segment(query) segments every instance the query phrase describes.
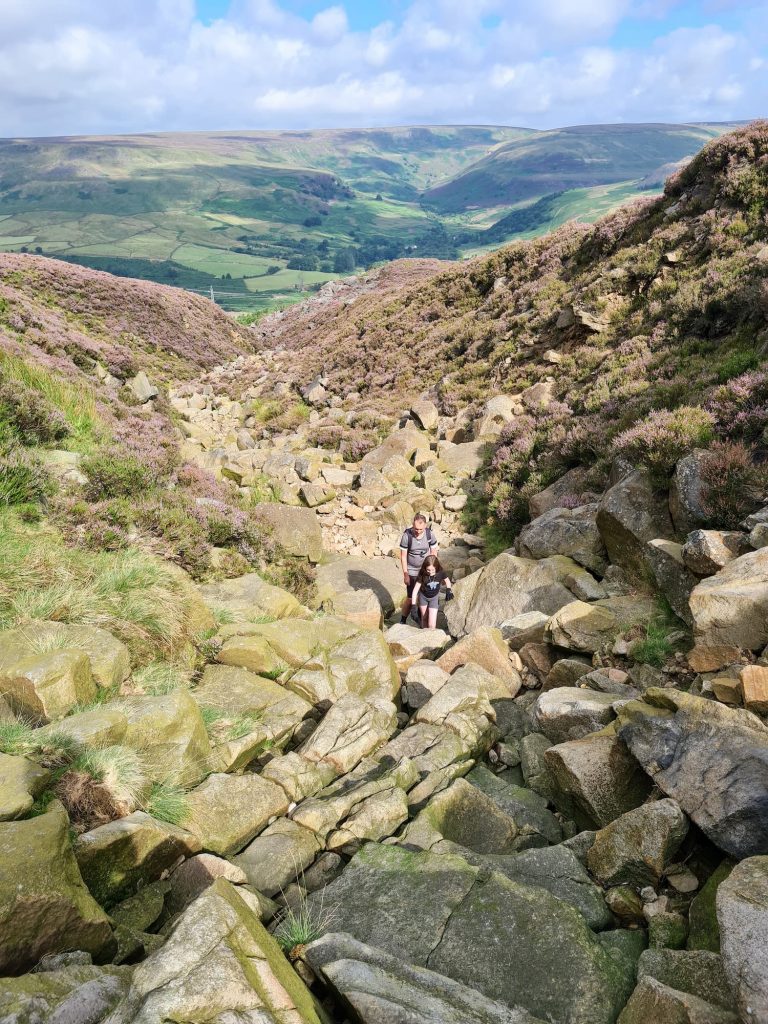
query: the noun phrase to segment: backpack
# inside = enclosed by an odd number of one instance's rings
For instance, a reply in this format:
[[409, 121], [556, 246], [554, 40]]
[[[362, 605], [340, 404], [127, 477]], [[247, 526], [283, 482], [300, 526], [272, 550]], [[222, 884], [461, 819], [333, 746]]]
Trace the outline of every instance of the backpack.
[[[429, 548], [435, 544], [436, 544], [436, 538], [430, 526], [427, 526], [426, 531], [426, 537]], [[408, 545], [407, 550], [410, 554], [413, 536], [411, 527], [408, 527], [406, 531], [408, 535]]]

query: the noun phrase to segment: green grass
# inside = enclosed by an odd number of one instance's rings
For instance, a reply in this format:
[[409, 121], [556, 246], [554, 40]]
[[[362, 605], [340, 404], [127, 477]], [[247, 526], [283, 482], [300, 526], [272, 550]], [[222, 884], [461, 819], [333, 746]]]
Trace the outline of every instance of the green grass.
[[159, 561], [135, 549], [116, 552], [94, 552], [66, 547], [60, 537], [48, 529], [25, 529], [11, 513], [0, 516], [0, 628], [19, 626], [36, 619], [94, 625], [107, 629], [127, 644], [135, 663], [142, 664], [157, 660], [158, 654], [172, 655], [192, 640], [187, 622], [186, 602], [180, 582]]
[[147, 786], [147, 779], [140, 756], [132, 749], [119, 745], [112, 745], [106, 747], [87, 749], [72, 763], [72, 770], [86, 774], [106, 789], [115, 805], [129, 813], [137, 807], [141, 797]]
[[181, 787], [170, 783], [154, 783], [142, 808], [146, 813], [159, 820], [178, 826], [182, 825], [189, 814], [189, 801], [185, 792]]
[[96, 410], [95, 396], [87, 387], [81, 384], [76, 387], [58, 375], [54, 376], [38, 365], [7, 353], [0, 350], [0, 374], [16, 380], [40, 393], [64, 415], [71, 434], [64, 442], [69, 449], [88, 450], [101, 432]]
[[276, 940], [283, 951], [289, 953], [298, 946], [303, 946], [319, 938], [328, 931], [332, 924], [337, 908], [324, 906], [324, 893], [320, 894], [317, 902], [311, 903], [300, 888], [297, 905], [287, 907], [283, 912], [273, 933]]
[[153, 662], [136, 671], [132, 676], [133, 681], [144, 693], [154, 696], [162, 696], [190, 687], [189, 673], [172, 664], [165, 662]]
[[7, 720], [0, 720], [0, 752], [14, 756], [22, 756], [52, 768], [69, 763], [80, 753], [80, 746], [72, 737], [63, 731], [53, 729], [47, 730], [43, 733], [23, 718], [15, 717]]
[[681, 635], [681, 623], [674, 614], [666, 601], [662, 599], [658, 604], [658, 609], [645, 627], [645, 636], [632, 644], [630, 654], [635, 661], [657, 668], [662, 667], [679, 646]]

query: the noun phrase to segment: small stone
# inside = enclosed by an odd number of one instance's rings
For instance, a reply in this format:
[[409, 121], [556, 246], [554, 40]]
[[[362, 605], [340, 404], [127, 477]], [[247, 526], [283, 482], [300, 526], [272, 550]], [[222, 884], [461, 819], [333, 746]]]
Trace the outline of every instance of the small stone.
[[723, 703], [735, 706], [741, 705], [742, 701], [742, 684], [740, 679], [727, 676], [718, 676], [711, 680], [711, 688], [717, 700]]
[[741, 671], [741, 682], [745, 707], [750, 711], [762, 715], [768, 714], [768, 668], [757, 665], [747, 665]]

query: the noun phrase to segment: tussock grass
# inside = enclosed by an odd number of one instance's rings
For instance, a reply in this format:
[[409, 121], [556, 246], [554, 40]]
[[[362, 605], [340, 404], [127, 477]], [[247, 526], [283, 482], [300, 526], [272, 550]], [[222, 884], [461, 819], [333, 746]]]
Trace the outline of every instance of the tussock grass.
[[134, 549], [116, 552], [93, 552], [67, 548], [58, 536], [50, 532], [23, 530], [11, 516], [0, 517], [0, 628], [19, 626], [34, 619], [94, 625], [108, 630], [127, 644], [136, 663], [141, 664], [156, 660], [158, 655], [170, 656], [192, 639], [186, 620], [184, 595], [178, 580], [158, 561]]
[[661, 600], [658, 605], [658, 609], [645, 626], [645, 635], [633, 643], [630, 652], [635, 661], [657, 668], [662, 667], [679, 646], [681, 640], [685, 638], [685, 633], [681, 628], [681, 624], [666, 601]]
[[157, 782], [152, 785], [151, 790], [143, 806], [143, 810], [148, 814], [157, 819], [179, 827], [189, 815], [189, 802], [185, 791], [179, 786], [170, 782]]
[[218, 707], [211, 705], [200, 705], [200, 712], [210, 737], [214, 741], [233, 741], [244, 737], [255, 731], [263, 720], [263, 712], [256, 712], [233, 713], [225, 708]]
[[154, 696], [161, 696], [169, 694], [181, 689], [189, 689], [190, 681], [189, 673], [174, 665], [166, 662], [152, 662], [133, 674], [133, 681], [144, 693]]
[[147, 779], [139, 755], [131, 749], [120, 745], [113, 745], [100, 748], [88, 749], [82, 752], [56, 783], [54, 791], [67, 810], [75, 832], [85, 831], [127, 815], [137, 808], [140, 798], [147, 788]]
[[289, 955], [298, 947], [302, 947], [319, 938], [329, 930], [336, 913], [336, 906], [325, 906], [324, 893], [320, 893], [319, 903], [310, 903], [301, 884], [303, 872], [299, 884], [299, 893], [296, 905], [287, 906], [281, 916], [273, 934], [281, 949]]
[[0, 752], [14, 756], [21, 756], [52, 769], [58, 768], [72, 762], [82, 749], [75, 739], [62, 730], [51, 729], [39, 730], [29, 721], [20, 716], [12, 719], [0, 721]]

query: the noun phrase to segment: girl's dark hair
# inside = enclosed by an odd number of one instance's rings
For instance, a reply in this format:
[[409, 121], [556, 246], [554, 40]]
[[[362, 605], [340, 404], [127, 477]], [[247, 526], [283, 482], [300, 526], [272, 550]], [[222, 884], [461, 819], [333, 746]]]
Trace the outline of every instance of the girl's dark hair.
[[436, 555], [428, 555], [423, 562], [418, 574], [418, 581], [423, 584], [427, 578], [427, 567], [434, 566], [437, 573], [442, 571], [441, 563]]

